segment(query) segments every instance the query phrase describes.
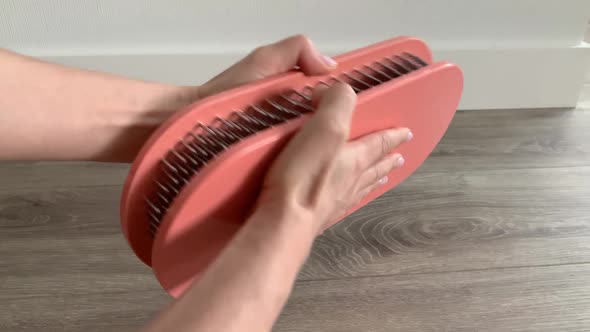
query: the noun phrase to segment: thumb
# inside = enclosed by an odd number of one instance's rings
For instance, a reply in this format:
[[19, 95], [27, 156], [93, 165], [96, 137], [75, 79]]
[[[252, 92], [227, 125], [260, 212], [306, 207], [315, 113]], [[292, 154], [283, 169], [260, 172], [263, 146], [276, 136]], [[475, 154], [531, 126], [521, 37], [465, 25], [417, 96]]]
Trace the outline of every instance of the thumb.
[[295, 179], [308, 177], [310, 173], [315, 173], [320, 166], [328, 160], [332, 159], [342, 146], [347, 142], [351, 125], [352, 116], [356, 103], [356, 95], [350, 86], [344, 83], [337, 83], [328, 88], [317, 87], [314, 91], [314, 99], [318, 106], [314, 113], [287, 145], [278, 157], [273, 168], [282, 170], [278, 172]]
[[337, 82], [330, 87], [320, 85], [314, 90], [313, 99], [313, 103], [317, 105], [314, 116], [309, 121], [303, 130], [309, 132], [307, 135], [314, 137], [314, 140], [326, 139], [330, 142], [337, 143], [343, 143], [347, 141], [350, 132], [352, 116], [356, 105], [356, 95], [352, 88], [348, 84], [341, 82]]
[[237, 86], [291, 70], [296, 66], [300, 67], [302, 72], [308, 75], [319, 75], [326, 74], [335, 68], [337, 64], [328, 57], [321, 55], [314, 46], [310, 39], [302, 35], [297, 35], [279, 41], [275, 43], [259, 47], [244, 58], [206, 83], [199, 87], [199, 96], [203, 98]]

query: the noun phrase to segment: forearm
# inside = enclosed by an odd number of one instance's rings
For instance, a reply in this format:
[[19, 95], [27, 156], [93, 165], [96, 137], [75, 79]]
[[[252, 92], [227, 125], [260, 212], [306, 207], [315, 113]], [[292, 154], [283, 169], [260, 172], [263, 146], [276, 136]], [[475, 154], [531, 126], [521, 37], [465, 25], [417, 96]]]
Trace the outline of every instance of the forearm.
[[270, 331], [274, 322], [287, 300], [299, 270], [309, 254], [316, 232], [310, 220], [295, 212], [283, 213], [272, 213], [262, 212], [253, 216], [239, 233], [220, 257], [190, 289], [149, 327], [149, 331], [173, 330], [178, 331]]
[[129, 162], [152, 131], [175, 111], [196, 99], [197, 89], [193, 87], [181, 87], [129, 79], [117, 76], [61, 66], [40, 61], [6, 51], [0, 50], [0, 135], [0, 160], [88, 160]]

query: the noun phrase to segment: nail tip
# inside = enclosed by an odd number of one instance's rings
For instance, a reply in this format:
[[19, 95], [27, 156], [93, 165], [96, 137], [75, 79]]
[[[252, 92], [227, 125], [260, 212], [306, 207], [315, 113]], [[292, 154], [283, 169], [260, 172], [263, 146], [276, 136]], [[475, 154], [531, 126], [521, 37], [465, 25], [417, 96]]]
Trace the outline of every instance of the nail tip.
[[404, 165], [405, 161], [405, 160], [401, 155], [398, 159], [398, 167], [400, 167]]
[[335, 60], [328, 56], [324, 55], [322, 57], [323, 62], [330, 67], [336, 67], [338, 64]]

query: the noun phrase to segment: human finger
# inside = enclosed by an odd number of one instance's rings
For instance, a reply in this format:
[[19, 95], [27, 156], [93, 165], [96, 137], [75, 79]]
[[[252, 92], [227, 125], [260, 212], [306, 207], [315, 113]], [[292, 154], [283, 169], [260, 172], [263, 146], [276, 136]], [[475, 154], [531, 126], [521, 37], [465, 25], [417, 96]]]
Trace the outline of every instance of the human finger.
[[203, 98], [244, 84], [288, 71], [297, 66], [307, 75], [316, 75], [327, 74], [337, 66], [336, 62], [330, 58], [321, 54], [314, 46], [310, 39], [303, 35], [296, 35], [277, 42], [256, 48], [245, 57], [206, 83], [199, 87], [199, 97]]
[[361, 172], [372, 166], [389, 154], [397, 147], [413, 138], [412, 132], [407, 128], [394, 128], [373, 133], [357, 139], [349, 143], [350, 144], [346, 148], [351, 150], [351, 155], [355, 156], [356, 160], [355, 159], [356, 170]]
[[387, 177], [389, 173], [390, 173], [397, 168], [402, 167], [405, 161], [401, 154], [396, 153], [392, 155], [387, 156], [364, 171], [361, 174], [358, 181], [357, 187], [359, 190], [363, 190], [374, 185], [374, 184]]
[[279, 155], [274, 163], [270, 173], [270, 179], [285, 181], [289, 179], [307, 179], [311, 181], [324, 172], [346, 141], [349, 135], [350, 123], [356, 102], [356, 96], [349, 85], [337, 84], [323, 91], [320, 95], [314, 94], [318, 106], [310, 118], [294, 136]]
[[306, 126], [304, 130], [308, 131], [319, 139], [323, 136], [331, 136], [332, 138], [346, 141], [349, 136], [353, 112], [356, 106], [357, 97], [350, 85], [342, 82], [337, 82], [329, 87], [320, 85], [314, 90], [313, 97], [313, 103], [316, 109], [315, 113]]
[[271, 44], [258, 48], [252, 52], [246, 62], [250, 62], [255, 67], [259, 68], [264, 76], [276, 74], [290, 70], [297, 66], [307, 75], [319, 75], [326, 74], [337, 66], [337, 63], [331, 58], [320, 53], [309, 38], [303, 35], [296, 35]]
[[387, 176], [385, 176], [365, 187], [356, 193], [355, 198], [353, 201], [354, 202], [351, 206], [350, 208], [352, 208], [359, 204], [365, 197], [378, 188], [386, 184], [389, 180]]

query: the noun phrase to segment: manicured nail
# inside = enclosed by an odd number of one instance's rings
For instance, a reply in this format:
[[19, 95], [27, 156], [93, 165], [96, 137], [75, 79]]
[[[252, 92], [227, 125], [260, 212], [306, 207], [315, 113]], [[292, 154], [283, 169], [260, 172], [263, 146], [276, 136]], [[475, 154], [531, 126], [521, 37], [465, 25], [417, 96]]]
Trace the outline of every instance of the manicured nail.
[[384, 177], [383, 177], [379, 180], [379, 184], [382, 185], [386, 184], [388, 181], [388, 177], [386, 176]]
[[324, 62], [326, 64], [331, 67], [335, 67], [337, 64], [337, 62], [330, 57], [324, 55], [323, 54], [322, 59]]
[[412, 132], [410, 130], [407, 135], [407, 141], [408, 141], [412, 140], [413, 136], [414, 136]]
[[404, 165], [405, 161], [405, 159], [401, 156], [400, 156], [397, 161], [397, 166], [400, 167]]

